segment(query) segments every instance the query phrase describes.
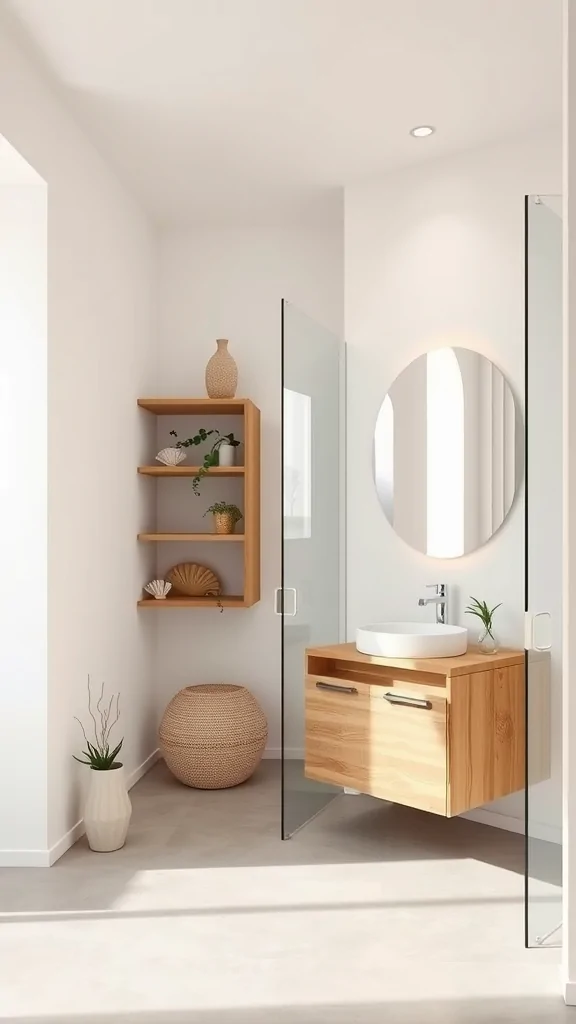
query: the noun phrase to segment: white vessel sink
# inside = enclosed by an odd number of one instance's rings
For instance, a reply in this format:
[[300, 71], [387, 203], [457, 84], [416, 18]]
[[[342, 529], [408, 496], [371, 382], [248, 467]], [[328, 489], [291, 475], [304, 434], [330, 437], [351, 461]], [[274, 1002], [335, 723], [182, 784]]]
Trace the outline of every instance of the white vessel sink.
[[448, 624], [432, 624], [416, 622], [383, 622], [356, 629], [356, 647], [359, 652], [385, 658], [404, 658], [408, 659], [453, 657], [466, 653], [468, 640], [468, 632], [466, 628]]

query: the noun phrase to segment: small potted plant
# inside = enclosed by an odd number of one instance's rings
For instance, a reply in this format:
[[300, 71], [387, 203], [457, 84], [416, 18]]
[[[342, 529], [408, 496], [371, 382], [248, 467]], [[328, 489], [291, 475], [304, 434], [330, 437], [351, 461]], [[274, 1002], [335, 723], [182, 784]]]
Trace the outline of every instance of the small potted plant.
[[[195, 494], [199, 495], [199, 485], [202, 478], [208, 473], [210, 469], [219, 465], [232, 466], [234, 449], [242, 443], [234, 437], [233, 432], [223, 435], [215, 428], [208, 431], [201, 428], [196, 436], [180, 441], [176, 441], [175, 449], [180, 449], [202, 444], [212, 435], [218, 435], [209, 451], [205, 454], [198, 473], [192, 480], [192, 484]], [[171, 436], [177, 438], [177, 431], [170, 431]]]
[[229, 504], [225, 502], [219, 502], [210, 506], [203, 515], [212, 513], [214, 518], [214, 529], [216, 534], [231, 534], [235, 532], [236, 523], [243, 518], [242, 513], [236, 505]]
[[480, 601], [474, 597], [470, 597], [470, 604], [465, 610], [467, 614], [473, 615], [481, 620], [482, 626], [478, 641], [478, 647], [480, 651], [485, 654], [495, 654], [498, 650], [498, 644], [495, 635], [493, 621], [494, 612], [501, 606], [501, 603], [490, 609], [485, 601]]
[[123, 764], [115, 760], [123, 747], [123, 738], [111, 749], [111, 734], [120, 717], [119, 704], [119, 694], [114, 695], [106, 702], [104, 696], [104, 683], [99, 697], [93, 710], [90, 677], [88, 677], [88, 712], [94, 725], [94, 741], [89, 740], [83, 724], [77, 717], [85, 742], [84, 758], [74, 757], [81, 764], [88, 765], [91, 770], [83, 818], [90, 848], [97, 852], [110, 852], [120, 849], [125, 843], [132, 810], [125, 781]]

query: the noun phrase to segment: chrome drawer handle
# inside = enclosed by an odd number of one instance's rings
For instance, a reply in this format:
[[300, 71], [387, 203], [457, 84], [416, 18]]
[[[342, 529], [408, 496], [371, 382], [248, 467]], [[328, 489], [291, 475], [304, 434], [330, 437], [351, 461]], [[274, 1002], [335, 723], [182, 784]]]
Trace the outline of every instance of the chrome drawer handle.
[[415, 707], [428, 710], [432, 709], [432, 705], [431, 701], [425, 699], [396, 694], [389, 692], [383, 695], [384, 697], [389, 703]]
[[355, 687], [332, 684], [318, 681], [316, 684], [316, 688], [321, 689], [343, 693], [352, 694], [357, 694], [357, 690]]

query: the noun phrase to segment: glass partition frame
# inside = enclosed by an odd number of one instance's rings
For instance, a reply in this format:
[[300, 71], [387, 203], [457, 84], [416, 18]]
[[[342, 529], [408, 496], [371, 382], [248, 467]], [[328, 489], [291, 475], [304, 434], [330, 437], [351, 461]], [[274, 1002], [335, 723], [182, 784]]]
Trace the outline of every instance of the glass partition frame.
[[[337, 643], [345, 639], [345, 346], [340, 338], [308, 317], [285, 299], [281, 304], [282, 347], [282, 513], [283, 517], [281, 583], [277, 608], [282, 620], [282, 795], [281, 838], [288, 839], [330, 803], [343, 790], [307, 777], [304, 764], [305, 738], [304, 708], [305, 648]], [[298, 466], [287, 465], [289, 460], [298, 462]]]
[[[525, 943], [527, 947], [561, 946], [562, 937], [562, 844], [554, 840], [561, 827], [562, 776], [560, 743], [553, 742], [553, 736], [561, 733], [562, 549], [562, 411], [560, 396], [562, 392], [562, 225], [560, 196], [525, 196], [525, 582], [526, 639], [525, 644], [526, 766], [525, 805]], [[540, 765], [550, 757], [550, 778], [543, 781]], [[545, 822], [552, 817], [558, 820], [557, 830]]]

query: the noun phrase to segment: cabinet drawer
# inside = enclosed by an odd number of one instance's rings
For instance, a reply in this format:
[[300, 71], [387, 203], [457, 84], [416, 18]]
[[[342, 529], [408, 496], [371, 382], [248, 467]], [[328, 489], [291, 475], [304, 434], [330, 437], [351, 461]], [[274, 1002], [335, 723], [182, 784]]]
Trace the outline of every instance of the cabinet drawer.
[[383, 687], [381, 697], [372, 697], [370, 704], [370, 793], [384, 799], [444, 815], [447, 813], [447, 708], [445, 698], [428, 695], [419, 698], [411, 691], [404, 695], [398, 688], [391, 691]]
[[370, 716], [370, 684], [306, 677], [305, 697], [305, 772], [307, 777], [345, 787], [354, 788], [368, 793], [370, 758], [369, 734]]
[[445, 699], [426, 692], [421, 696], [410, 686], [404, 694], [399, 687], [375, 687], [365, 683], [322, 679], [308, 677], [306, 683], [305, 771], [310, 778], [356, 789], [387, 800], [446, 815], [447, 803], [447, 724]]

